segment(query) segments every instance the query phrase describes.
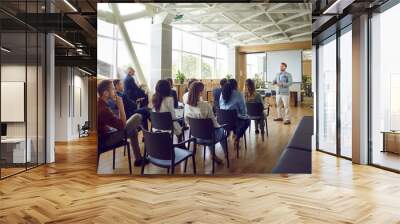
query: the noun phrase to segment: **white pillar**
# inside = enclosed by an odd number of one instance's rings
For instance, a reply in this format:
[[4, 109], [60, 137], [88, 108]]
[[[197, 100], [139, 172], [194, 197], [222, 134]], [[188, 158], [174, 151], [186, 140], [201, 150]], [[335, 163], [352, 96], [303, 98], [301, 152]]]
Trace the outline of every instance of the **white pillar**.
[[363, 15], [353, 20], [352, 29], [352, 64], [353, 62], [352, 71], [352, 93], [353, 97], [352, 102], [352, 159], [354, 163], [363, 164], [368, 164], [368, 38], [368, 15]]
[[172, 28], [170, 25], [163, 23], [156, 24], [152, 24], [151, 27], [150, 57], [150, 68], [149, 87], [151, 92], [153, 92], [156, 84], [158, 80], [162, 79], [171, 78], [172, 76]]
[[227, 63], [228, 67], [227, 70], [228, 74], [232, 75], [232, 77], [235, 77], [237, 69], [237, 57], [236, 59], [237, 48], [235, 47], [229, 47], [228, 50], [228, 54]]
[[317, 106], [316, 104], [317, 100], [316, 96], [317, 96], [316, 92], [317, 92], [317, 85], [316, 79], [317, 69], [316, 65], [317, 57], [317, 49], [315, 45], [313, 45], [312, 48], [312, 88], [314, 105], [313, 108], [314, 114], [313, 118], [314, 118], [313, 130], [312, 141], [312, 149], [315, 150], [316, 150], [316, 139], [317, 133], [316, 134], [317, 119], [316, 121], [317, 113]]
[[55, 162], [55, 146], [54, 142], [55, 128], [55, 52], [54, 54], [55, 49], [54, 34], [47, 34], [46, 39], [46, 61], [47, 65], [46, 70], [46, 163], [50, 163]]

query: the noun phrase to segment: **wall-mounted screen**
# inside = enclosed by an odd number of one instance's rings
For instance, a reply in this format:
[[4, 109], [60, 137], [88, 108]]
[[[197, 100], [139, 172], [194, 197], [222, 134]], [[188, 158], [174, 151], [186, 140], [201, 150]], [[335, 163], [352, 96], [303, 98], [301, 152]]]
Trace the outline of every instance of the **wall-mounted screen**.
[[272, 82], [276, 75], [280, 70], [280, 64], [284, 61], [287, 65], [287, 72], [291, 73], [292, 75], [293, 82], [302, 82], [302, 51], [300, 50], [292, 50], [288, 51], [275, 51], [267, 52], [267, 80], [268, 82]]
[[1, 82], [1, 122], [24, 122], [24, 115], [25, 87], [25, 82]]

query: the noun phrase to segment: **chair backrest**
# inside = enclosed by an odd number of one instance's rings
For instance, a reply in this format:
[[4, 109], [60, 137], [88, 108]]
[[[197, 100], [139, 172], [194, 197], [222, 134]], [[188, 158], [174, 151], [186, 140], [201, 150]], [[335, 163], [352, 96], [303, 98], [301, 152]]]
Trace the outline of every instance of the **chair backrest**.
[[173, 129], [173, 125], [172, 116], [170, 112], [152, 112], [150, 113], [150, 117], [152, 128], [154, 128], [159, 130], [172, 131]]
[[[123, 145], [127, 144], [127, 142], [125, 130], [112, 130], [106, 133], [98, 134], [97, 137], [98, 152], [101, 153], [105, 152], [120, 146]], [[119, 139], [113, 139], [112, 143], [111, 144], [109, 143], [111, 138], [115, 138], [117, 136], [121, 138]]]
[[221, 109], [217, 110], [217, 119], [218, 123], [222, 125], [227, 125], [228, 127], [226, 128], [231, 129], [236, 126], [237, 114], [236, 110], [226, 110]]
[[246, 103], [247, 110], [247, 114], [250, 116], [263, 116], [263, 113], [264, 107], [262, 103], [253, 102], [250, 102]]
[[147, 155], [151, 156], [152, 158], [164, 160], [172, 160], [174, 155], [172, 138], [171, 137], [169, 133], [163, 132], [150, 132], [145, 130], [141, 130], [143, 131], [145, 147], [146, 147], [146, 151]]
[[204, 119], [190, 118], [191, 117], [188, 118], [189, 122], [190, 132], [193, 137], [203, 139], [213, 139], [214, 130], [214, 126], [212, 120], [210, 119]]

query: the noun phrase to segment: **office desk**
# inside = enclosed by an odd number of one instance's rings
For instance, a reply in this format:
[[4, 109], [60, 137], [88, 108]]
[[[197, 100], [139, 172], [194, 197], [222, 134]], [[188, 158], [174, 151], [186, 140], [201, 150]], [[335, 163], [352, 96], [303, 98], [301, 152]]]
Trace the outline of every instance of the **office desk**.
[[[30, 138], [28, 138], [25, 142], [25, 138], [4, 138], [6, 139], [1, 139], [1, 153], [2, 159], [4, 159], [6, 163], [20, 163], [31, 162], [31, 147], [32, 143]], [[26, 152], [25, 149], [25, 144], [27, 143]]]

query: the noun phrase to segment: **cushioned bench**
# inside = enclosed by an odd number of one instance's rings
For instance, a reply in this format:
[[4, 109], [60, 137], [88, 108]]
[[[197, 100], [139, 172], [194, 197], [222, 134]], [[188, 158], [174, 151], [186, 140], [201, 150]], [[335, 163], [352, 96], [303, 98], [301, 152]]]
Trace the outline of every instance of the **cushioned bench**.
[[290, 147], [285, 149], [283, 153], [282, 153], [277, 166], [273, 169], [273, 173], [311, 173], [311, 151], [297, 150], [299, 149], [291, 148]]
[[302, 118], [302, 119], [296, 129], [294, 134], [283, 152], [280, 157], [277, 164], [274, 168], [272, 172], [275, 173], [311, 173], [311, 156], [312, 140], [311, 140], [313, 132], [313, 116], [306, 116]]

